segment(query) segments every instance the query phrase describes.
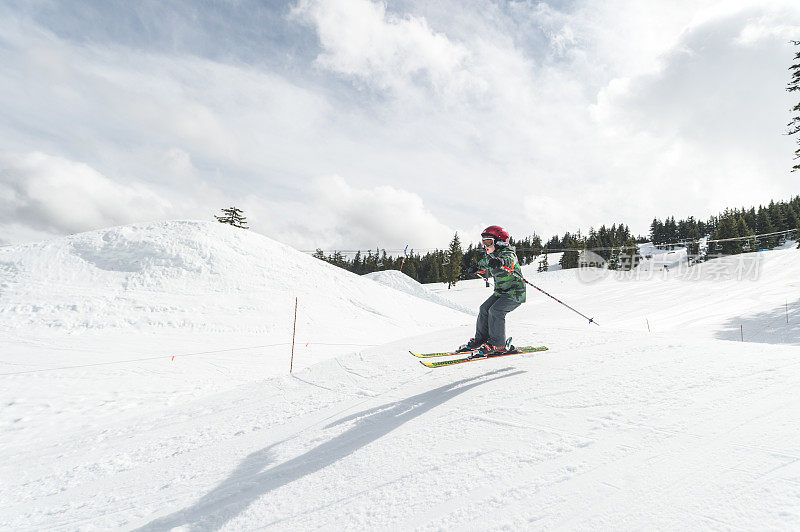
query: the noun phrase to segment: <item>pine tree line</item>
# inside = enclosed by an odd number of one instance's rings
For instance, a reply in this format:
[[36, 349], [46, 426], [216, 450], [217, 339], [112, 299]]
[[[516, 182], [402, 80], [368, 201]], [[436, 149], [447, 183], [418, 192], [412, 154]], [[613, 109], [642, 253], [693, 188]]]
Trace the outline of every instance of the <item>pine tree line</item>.
[[[511, 238], [510, 244], [515, 247], [521, 265], [528, 265], [541, 255], [546, 253], [565, 248], [584, 249], [601, 248], [594, 251], [607, 262], [610, 269], [628, 269], [636, 265], [639, 259], [636, 242], [627, 225], [614, 225], [609, 228], [602, 226], [598, 230], [590, 229], [589, 235], [585, 237], [579, 233], [573, 234], [568, 232], [562, 237], [554, 236], [544, 246], [540, 237], [536, 233], [521, 239]], [[447, 249], [430, 251], [422, 255], [411, 249], [403, 266], [403, 273], [422, 283], [433, 283], [444, 282], [451, 286], [462, 278], [465, 267], [476, 264], [485, 254], [481, 244], [469, 244], [464, 251], [457, 233]], [[386, 270], [399, 269], [404, 258], [389, 256], [385, 249], [369, 250], [365, 256], [359, 250], [351, 260], [337, 250], [327, 255], [318, 248], [313, 256], [359, 275]], [[565, 252], [560, 262], [563, 269], [579, 267], [580, 252]], [[546, 271], [547, 265], [545, 261], [545, 266], [538, 271]]]
[[403, 273], [422, 283], [432, 283], [447, 282], [447, 271], [451, 264], [448, 250], [434, 250], [421, 255], [413, 250], [409, 251], [404, 263], [402, 256], [398, 257], [389, 256], [385, 249], [368, 250], [365, 255], [359, 251], [350, 259], [338, 251], [326, 255], [321, 249], [317, 249], [313, 256], [359, 275], [387, 270], [399, 270], [403, 263]]
[[[696, 240], [708, 234], [712, 240], [721, 240], [767, 234], [777, 232], [797, 230], [796, 236], [800, 239], [800, 195], [788, 201], [777, 203], [773, 201], [766, 207], [762, 206], [738, 209], [727, 209], [718, 215], [710, 217], [707, 222], [697, 221], [692, 217], [676, 222], [673, 216], [662, 222], [656, 218], [651, 224], [651, 241], [657, 245], [673, 244], [687, 241], [692, 243], [688, 246], [690, 255], [698, 253]], [[728, 255], [758, 249], [771, 249], [780, 243], [780, 235], [713, 243], [709, 253]]]
[[[609, 229], [604, 225], [598, 229], [590, 228], [589, 234], [585, 236], [579, 231], [573, 234], [568, 232], [560, 239], [554, 237], [548, 242], [546, 247], [548, 251], [555, 251], [561, 249], [569, 250], [564, 252], [559, 262], [563, 269], [577, 268], [583, 260], [596, 263], [604, 262], [609, 269], [629, 269], [636, 266], [640, 258], [636, 244], [638, 239], [634, 238], [626, 224], [613, 224]], [[587, 257], [587, 251], [591, 251], [595, 256]]]
[[[650, 241], [657, 245], [676, 244], [684, 241], [690, 255], [697, 256], [699, 252], [697, 240], [705, 236], [718, 240], [791, 230], [795, 229], [800, 240], [800, 195], [786, 202], [771, 202], [767, 207], [734, 209], [728, 209], [704, 222], [691, 217], [677, 221], [672, 216], [663, 222], [655, 217], [650, 228]], [[599, 256], [609, 269], [627, 270], [636, 266], [641, 258], [636, 244], [648, 241], [647, 237], [635, 237], [626, 224], [614, 224], [609, 227], [590, 228], [588, 235], [567, 232], [562, 236], [553, 236], [544, 244], [536, 233], [522, 239], [511, 239], [521, 264], [528, 265], [541, 255], [539, 271], [547, 271], [547, 254], [565, 250], [559, 262], [563, 269], [578, 268], [588, 250]], [[470, 243], [464, 251], [457, 233], [447, 249], [429, 251], [423, 254], [410, 250], [402, 271], [420, 283], [456, 283], [464, 267], [477, 263], [484, 255], [482, 245]], [[398, 270], [403, 262], [402, 257], [390, 257], [384, 248], [362, 254], [359, 250], [351, 260], [338, 251], [327, 255], [318, 248], [313, 256], [359, 275], [384, 270]], [[779, 235], [759, 239], [722, 242], [709, 251], [716, 254], [732, 254], [757, 249], [770, 249], [779, 244]]]

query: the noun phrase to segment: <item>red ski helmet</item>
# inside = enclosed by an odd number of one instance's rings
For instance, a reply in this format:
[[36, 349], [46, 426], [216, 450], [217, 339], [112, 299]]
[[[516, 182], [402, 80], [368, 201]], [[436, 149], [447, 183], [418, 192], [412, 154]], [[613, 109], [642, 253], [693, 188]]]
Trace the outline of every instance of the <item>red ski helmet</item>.
[[482, 238], [493, 238], [495, 241], [495, 245], [502, 246], [507, 246], [509, 242], [510, 235], [506, 230], [501, 227], [496, 225], [493, 225], [486, 228], [481, 234]]

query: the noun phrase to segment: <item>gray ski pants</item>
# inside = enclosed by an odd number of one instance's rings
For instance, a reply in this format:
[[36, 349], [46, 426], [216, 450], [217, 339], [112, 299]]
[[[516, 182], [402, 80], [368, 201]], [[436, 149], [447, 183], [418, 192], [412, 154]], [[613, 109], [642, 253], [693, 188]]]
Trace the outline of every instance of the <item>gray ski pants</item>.
[[499, 346], [505, 345], [506, 340], [505, 321], [506, 314], [518, 308], [521, 304], [509, 298], [492, 294], [480, 307], [477, 320], [475, 338], [486, 340], [490, 345]]

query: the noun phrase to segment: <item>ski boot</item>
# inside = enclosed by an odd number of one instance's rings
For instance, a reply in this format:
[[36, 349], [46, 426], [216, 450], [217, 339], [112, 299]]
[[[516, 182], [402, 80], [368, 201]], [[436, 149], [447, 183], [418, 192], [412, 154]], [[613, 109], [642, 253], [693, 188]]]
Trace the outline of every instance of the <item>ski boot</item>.
[[494, 346], [487, 343], [483, 344], [470, 358], [488, 358], [494, 356], [517, 352], [515, 348], [511, 343], [511, 338], [509, 338], [504, 345]]
[[463, 353], [472, 352], [479, 348], [483, 345], [484, 341], [476, 338], [471, 338], [467, 343], [459, 347], [455, 352], [458, 353]]
[[506, 346], [495, 346], [485, 343], [468, 358], [487, 358], [492, 356], [496, 356], [502, 354], [506, 352]]

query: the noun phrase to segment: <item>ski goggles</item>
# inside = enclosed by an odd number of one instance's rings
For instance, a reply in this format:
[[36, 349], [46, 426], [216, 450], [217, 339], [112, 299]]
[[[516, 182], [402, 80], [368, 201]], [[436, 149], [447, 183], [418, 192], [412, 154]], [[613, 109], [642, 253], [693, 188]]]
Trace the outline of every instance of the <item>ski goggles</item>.
[[495, 244], [495, 239], [490, 237], [486, 237], [482, 238], [482, 243], [486, 246], [491, 246]]

